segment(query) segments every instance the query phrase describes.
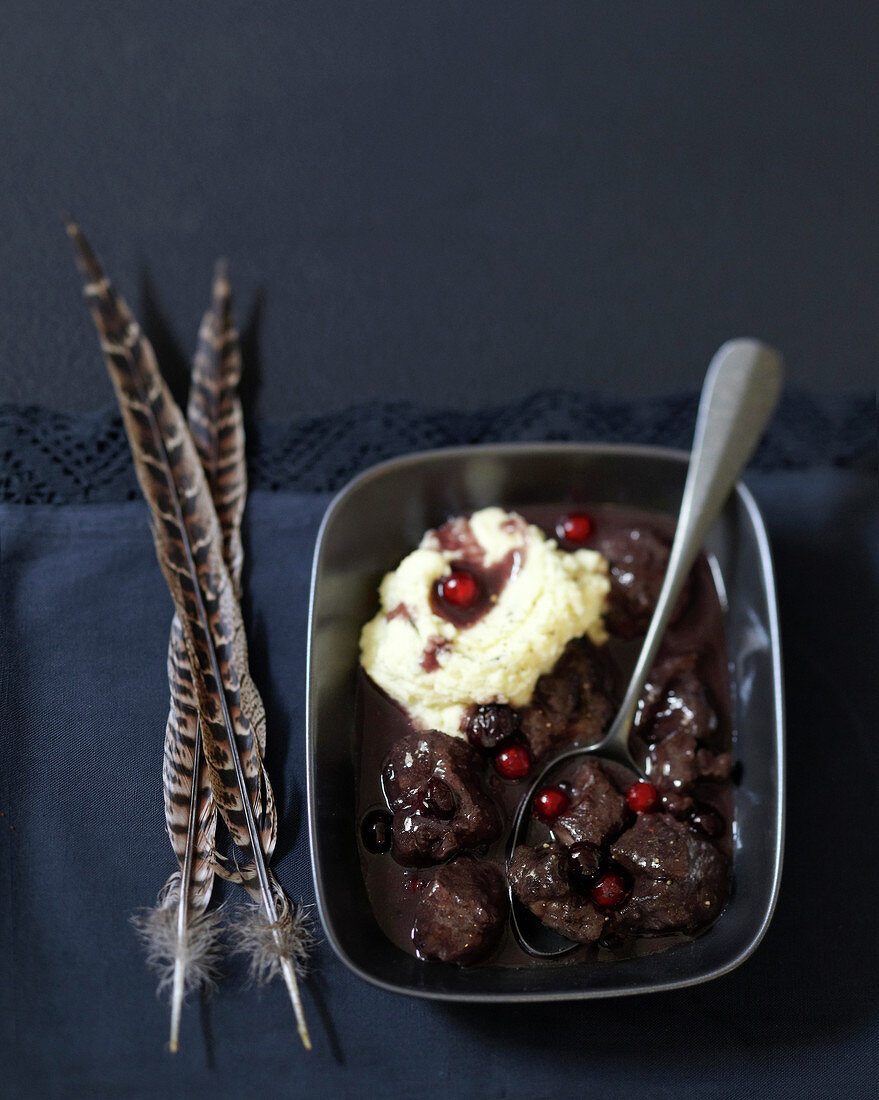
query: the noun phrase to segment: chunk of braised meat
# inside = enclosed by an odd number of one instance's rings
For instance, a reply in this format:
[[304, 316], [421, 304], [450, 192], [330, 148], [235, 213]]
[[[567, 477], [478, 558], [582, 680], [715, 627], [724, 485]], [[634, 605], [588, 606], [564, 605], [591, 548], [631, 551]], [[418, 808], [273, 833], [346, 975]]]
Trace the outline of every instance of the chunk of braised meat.
[[384, 791], [393, 812], [393, 856], [404, 865], [421, 865], [446, 859], [460, 851], [469, 851], [494, 840], [500, 832], [500, 819], [494, 803], [482, 788], [479, 775], [480, 761], [475, 751], [464, 741], [437, 730], [408, 734], [394, 743], [383, 767]]
[[565, 743], [576, 741], [586, 744], [597, 742], [608, 727], [616, 711], [617, 693], [613, 666], [606, 652], [584, 636], [569, 642], [551, 671], [539, 677], [530, 703], [521, 712], [521, 729], [536, 759]]
[[579, 766], [571, 781], [571, 806], [562, 814], [556, 818], [552, 826], [555, 836], [565, 845], [569, 846], [585, 842], [597, 847], [620, 834], [630, 818], [625, 796], [618, 791], [614, 783], [599, 761], [589, 760]]
[[648, 743], [659, 741], [674, 733], [683, 732], [710, 743], [717, 729], [717, 715], [705, 684], [698, 674], [696, 653], [663, 659], [655, 664], [650, 673], [638, 705], [634, 726], [643, 740]]
[[729, 778], [732, 766], [731, 754], [725, 752], [717, 754], [701, 746], [695, 737], [685, 732], [678, 732], [670, 735], [650, 749], [650, 778], [661, 794], [668, 792], [688, 792], [699, 781], [721, 782]]
[[424, 957], [468, 965], [485, 958], [496, 947], [505, 926], [509, 905], [506, 887], [501, 871], [495, 865], [466, 858], [460, 858], [437, 869], [421, 891], [415, 912], [413, 943], [419, 954]]
[[630, 895], [613, 919], [617, 927], [653, 933], [693, 932], [716, 918], [722, 910], [729, 892], [730, 872], [729, 859], [706, 838], [676, 819], [663, 814], [644, 814], [610, 847], [612, 857], [632, 875], [633, 883]]
[[[700, 745], [696, 738], [685, 732], [678, 732], [668, 736], [649, 750], [647, 767], [650, 777], [659, 792], [663, 808], [669, 813], [680, 819], [690, 819], [696, 805], [694, 795], [698, 785], [704, 782], [722, 782], [730, 777], [732, 766], [732, 754], [725, 752], [716, 754]], [[705, 831], [716, 836], [725, 829], [724, 822], [715, 820], [720, 816], [715, 813]]]
[[[662, 791], [660, 798], [662, 809], [676, 818], [685, 819], [693, 808], [695, 801], [692, 795], [683, 789], [678, 789], [671, 785]], [[655, 784], [659, 789], [659, 784]]]
[[[671, 543], [653, 532], [639, 527], [630, 527], [611, 531], [596, 538], [594, 546], [609, 562], [610, 591], [605, 621], [609, 632], [623, 638], [632, 638], [646, 633], [667, 568]], [[684, 613], [690, 598], [689, 579], [675, 607], [672, 623]]]
[[567, 851], [560, 844], [550, 843], [536, 848], [522, 845], [516, 848], [508, 872], [508, 878], [516, 896], [544, 925], [570, 939], [582, 943], [595, 943], [603, 933], [607, 916], [590, 900], [578, 892], [572, 884], [572, 865]]

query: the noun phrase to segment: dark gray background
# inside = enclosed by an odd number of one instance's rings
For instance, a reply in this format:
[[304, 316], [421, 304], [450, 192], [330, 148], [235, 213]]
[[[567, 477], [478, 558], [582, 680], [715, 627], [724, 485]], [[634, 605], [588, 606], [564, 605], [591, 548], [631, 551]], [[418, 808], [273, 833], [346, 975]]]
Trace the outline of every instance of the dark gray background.
[[[633, 0], [613, 3], [277, 2], [145, 3], [6, 0], [0, 7], [0, 401], [36, 402], [74, 413], [110, 406], [113, 399], [61, 225], [62, 210], [76, 214], [178, 381], [194, 343], [215, 257], [228, 255], [238, 289], [248, 374], [262, 383], [249, 411], [262, 419], [325, 413], [367, 398], [400, 398], [469, 410], [520, 398], [545, 385], [637, 398], [696, 386], [716, 345], [733, 334], [761, 335], [785, 350], [792, 383], [832, 392], [873, 387], [877, 322], [876, 111], [868, 112], [868, 58], [875, 57], [876, 5]], [[0, 925], [9, 931], [0, 964], [0, 1092], [5, 1096], [313, 1096], [544, 1096], [873, 1098], [877, 1073], [876, 938], [869, 889], [873, 852], [876, 506], [874, 474], [773, 471], [751, 480], [767, 515], [778, 571], [791, 740], [787, 859], [779, 908], [761, 950], [729, 978], [676, 995], [496, 1012], [396, 998], [360, 983], [322, 945], [305, 992], [316, 1050], [303, 1058], [278, 984], [257, 997], [235, 972], [207, 1011], [187, 1009], [185, 1044], [175, 1062], [162, 1050], [168, 1018], [127, 922], [169, 872], [155, 753], [167, 706], [162, 667], [170, 610], [139, 503], [5, 508], [0, 583], [0, 805]], [[247, 518], [252, 657], [270, 708], [272, 772], [288, 832], [277, 872], [294, 897], [312, 898], [302, 814], [304, 634], [311, 546], [325, 496], [254, 492]], [[41, 414], [9, 419], [75, 487], [95, 488], [90, 459], [114, 438], [102, 414], [75, 431]], [[327, 420], [330, 455], [353, 451], [338, 426], [363, 423], [355, 414]], [[640, 421], [618, 415], [613, 438], [632, 439]], [[805, 412], [793, 442], [819, 435]], [[38, 489], [10, 462], [25, 499]], [[397, 433], [431, 422], [415, 415]]]
[[875, 41], [876, 5], [718, 2], [383, 3], [121, 3], [6, 0], [0, 37], [0, 398], [81, 412], [108, 404], [110, 393], [61, 226], [60, 212], [73, 211], [144, 322], [169, 370], [190, 355], [215, 256], [228, 255], [237, 286], [249, 369], [261, 378], [256, 414], [276, 418], [327, 411], [370, 397], [398, 397], [461, 408], [520, 396], [545, 385], [641, 396], [696, 386], [715, 347], [731, 335], [758, 334], [785, 350], [792, 382], [829, 391], [873, 386], [878, 311], [874, 112], [868, 115], [868, 59]]

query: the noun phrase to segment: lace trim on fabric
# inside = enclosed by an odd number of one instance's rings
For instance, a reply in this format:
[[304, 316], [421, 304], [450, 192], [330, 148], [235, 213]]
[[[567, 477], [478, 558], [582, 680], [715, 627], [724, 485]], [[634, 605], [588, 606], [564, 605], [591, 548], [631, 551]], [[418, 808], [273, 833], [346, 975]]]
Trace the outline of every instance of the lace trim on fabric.
[[[698, 395], [691, 393], [639, 402], [613, 400], [580, 393], [544, 390], [524, 400], [472, 412], [430, 410], [405, 402], [373, 402], [337, 412], [287, 423], [258, 423], [248, 427], [248, 462], [250, 487], [263, 490], [336, 491], [357, 473], [378, 462], [408, 452], [455, 445], [520, 441], [591, 441], [662, 445], [687, 449], [691, 442]], [[58, 503], [113, 502], [138, 498], [139, 492], [122, 423], [114, 409], [76, 416], [30, 406], [0, 405], [0, 503]], [[869, 471], [877, 469], [876, 420], [874, 399], [866, 395], [820, 396], [787, 391], [753, 462], [763, 470], [830, 465]]]

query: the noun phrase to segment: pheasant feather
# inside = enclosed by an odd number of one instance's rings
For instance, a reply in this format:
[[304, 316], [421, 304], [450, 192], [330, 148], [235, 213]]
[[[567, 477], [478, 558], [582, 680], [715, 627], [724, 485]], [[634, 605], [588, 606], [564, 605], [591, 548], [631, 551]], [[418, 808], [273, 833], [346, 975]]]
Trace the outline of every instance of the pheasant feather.
[[[150, 960], [171, 995], [170, 1051], [178, 1050], [181, 1009], [185, 994], [213, 978], [202, 961], [217, 961], [218, 922], [206, 911], [214, 884], [217, 812], [202, 751], [198, 710], [181, 621], [175, 612], [169, 641], [168, 670], [171, 695], [164, 747], [163, 782], [166, 827], [181, 869], [167, 881], [156, 908], [138, 919], [137, 925], [148, 946]], [[223, 538], [223, 553], [235, 591], [239, 597], [243, 554], [240, 530], [246, 492], [246, 469], [242, 412], [236, 389], [240, 378], [240, 357], [231, 308], [231, 288], [224, 269], [217, 265], [210, 308], [204, 315], [195, 356], [187, 419], [218, 516]]]
[[233, 840], [250, 866], [243, 869], [257, 892], [280, 953], [279, 965], [294, 1006], [302, 1044], [311, 1048], [297, 985], [295, 961], [284, 950], [284, 914], [279, 911], [276, 883], [268, 867], [277, 834], [277, 818], [262, 760], [259, 734], [250, 716], [252, 703], [246, 700], [248, 678], [243, 674], [246, 643], [240, 609], [223, 555], [223, 539], [203, 468], [182, 415], [163, 382], [152, 350], [124, 302], [117, 296], [76, 225], [67, 226], [75, 246], [85, 290], [132, 449], [138, 480], [150, 507], [155, 546], [182, 628], [198, 704], [204, 754], [208, 763], [214, 800]]
[[[223, 557], [229, 572], [236, 598], [240, 599], [243, 556], [241, 529], [247, 486], [243, 416], [238, 390], [241, 374], [241, 361], [237, 330], [233, 318], [231, 288], [224, 264], [219, 263], [215, 272], [212, 306], [203, 319], [193, 369], [187, 413], [189, 429], [200, 457], [217, 514], [223, 540]], [[245, 647], [238, 657], [242, 680], [241, 691], [243, 708], [247, 714], [259, 747], [260, 755], [264, 755], [266, 718], [261, 698], [250, 676]]]

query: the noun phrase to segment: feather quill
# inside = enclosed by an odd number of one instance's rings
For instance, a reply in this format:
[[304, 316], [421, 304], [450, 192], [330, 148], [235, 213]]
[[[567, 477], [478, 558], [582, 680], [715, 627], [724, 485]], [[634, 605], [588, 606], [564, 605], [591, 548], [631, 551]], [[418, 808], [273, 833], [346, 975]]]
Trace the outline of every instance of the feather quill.
[[160, 376], [154, 353], [122, 299], [116, 294], [78, 228], [68, 222], [90, 307], [133, 453], [139, 484], [150, 506], [152, 531], [158, 557], [181, 623], [198, 703], [204, 755], [209, 767], [213, 798], [233, 840], [250, 866], [241, 868], [242, 877], [258, 895], [278, 954], [278, 966], [292, 1000], [302, 1043], [311, 1048], [298, 988], [296, 963], [285, 943], [292, 911], [279, 906], [280, 889], [268, 866], [277, 837], [277, 816], [263, 762], [260, 731], [254, 719], [246, 666], [246, 643], [239, 604], [223, 556], [223, 539], [202, 465], [184, 420]]

